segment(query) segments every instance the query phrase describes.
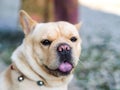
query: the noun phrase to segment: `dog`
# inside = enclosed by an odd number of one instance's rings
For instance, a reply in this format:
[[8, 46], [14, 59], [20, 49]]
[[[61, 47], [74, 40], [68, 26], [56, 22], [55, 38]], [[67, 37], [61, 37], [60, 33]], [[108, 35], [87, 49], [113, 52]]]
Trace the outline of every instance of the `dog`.
[[75, 25], [69, 23], [64, 21], [53, 22], [43, 23], [39, 23], [34, 20], [23, 10], [21, 10], [20, 13], [20, 23], [22, 27], [25, 37], [22, 44], [14, 51], [11, 57], [12, 61], [12, 63], [0, 76], [0, 90], [68, 90], [68, 85], [71, 80], [73, 76], [73, 72], [79, 60], [80, 55], [81, 51], [81, 39], [79, 33], [79, 29], [81, 25], [80, 23]]

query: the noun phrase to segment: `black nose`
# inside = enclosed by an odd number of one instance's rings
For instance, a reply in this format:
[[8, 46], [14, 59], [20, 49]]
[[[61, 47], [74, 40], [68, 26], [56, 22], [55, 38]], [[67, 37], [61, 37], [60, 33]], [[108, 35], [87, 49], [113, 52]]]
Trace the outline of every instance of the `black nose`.
[[60, 44], [57, 48], [57, 52], [62, 55], [69, 54], [71, 53], [71, 48], [68, 44], [64, 43]]

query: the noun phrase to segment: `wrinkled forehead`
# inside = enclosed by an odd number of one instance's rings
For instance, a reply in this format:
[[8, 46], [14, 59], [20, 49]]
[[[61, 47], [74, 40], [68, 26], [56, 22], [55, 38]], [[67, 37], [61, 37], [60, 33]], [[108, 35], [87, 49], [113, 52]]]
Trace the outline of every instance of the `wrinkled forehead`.
[[54, 40], [55, 39], [58, 37], [64, 37], [62, 36], [66, 37], [73, 36], [77, 36], [78, 35], [78, 31], [75, 26], [69, 23], [65, 22], [61, 22], [53, 23], [55, 22], [51, 23], [45, 23], [37, 24], [33, 33], [33, 35], [37, 36], [39, 39], [39, 37], [43, 39], [46, 39], [44, 38], [48, 39], [47, 38], [52, 39]]

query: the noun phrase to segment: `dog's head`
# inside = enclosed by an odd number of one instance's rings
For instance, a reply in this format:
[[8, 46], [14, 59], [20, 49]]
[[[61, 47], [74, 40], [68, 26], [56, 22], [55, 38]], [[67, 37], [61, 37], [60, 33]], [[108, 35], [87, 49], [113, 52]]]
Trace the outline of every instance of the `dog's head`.
[[[21, 11], [20, 14], [20, 22], [22, 27], [25, 34], [24, 45], [27, 49], [27, 47], [32, 49], [29, 51], [32, 51], [32, 54], [28, 54], [33, 56], [31, 57], [34, 57], [34, 59], [44, 71], [51, 75], [56, 76], [62, 76], [69, 75], [74, 69], [78, 62], [81, 50], [81, 40], [79, 36], [78, 30], [78, 26], [79, 28], [80, 24], [75, 25], [69, 24], [71, 23], [61, 21], [59, 22], [40, 23], [38, 23], [31, 18], [25, 11]], [[31, 52], [27, 51], [27, 52], [31, 53]]]

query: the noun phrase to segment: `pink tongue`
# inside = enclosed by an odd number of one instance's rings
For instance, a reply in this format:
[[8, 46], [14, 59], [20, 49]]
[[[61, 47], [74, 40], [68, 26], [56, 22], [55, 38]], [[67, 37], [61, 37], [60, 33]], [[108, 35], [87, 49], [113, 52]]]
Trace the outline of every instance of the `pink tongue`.
[[67, 62], [65, 62], [61, 63], [61, 65], [59, 66], [59, 70], [63, 72], [70, 72], [72, 69], [72, 65], [71, 64]]

